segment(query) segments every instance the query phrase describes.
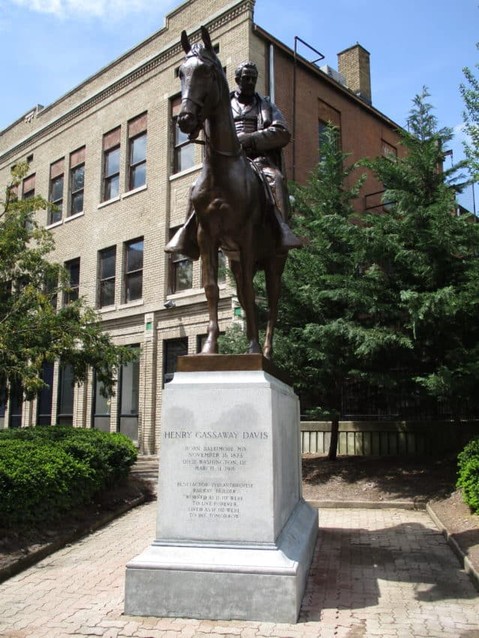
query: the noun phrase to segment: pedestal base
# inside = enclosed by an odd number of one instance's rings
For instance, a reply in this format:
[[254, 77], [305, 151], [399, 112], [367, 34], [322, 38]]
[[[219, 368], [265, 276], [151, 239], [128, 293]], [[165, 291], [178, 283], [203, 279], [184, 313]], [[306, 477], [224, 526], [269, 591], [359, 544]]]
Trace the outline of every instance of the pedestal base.
[[127, 564], [126, 581], [125, 613], [130, 615], [218, 619], [256, 620], [265, 622], [296, 623], [317, 535], [317, 512], [304, 502], [300, 500], [275, 547], [234, 546], [212, 546], [205, 543], [193, 546], [169, 546], [154, 544], [133, 560]]
[[158, 509], [156, 541], [126, 566], [125, 612], [132, 615], [254, 620], [296, 623], [317, 535], [317, 513], [301, 497], [299, 402], [291, 387], [279, 379], [259, 354], [240, 357], [184, 357], [173, 380], [164, 390], [161, 440], [159, 456]]

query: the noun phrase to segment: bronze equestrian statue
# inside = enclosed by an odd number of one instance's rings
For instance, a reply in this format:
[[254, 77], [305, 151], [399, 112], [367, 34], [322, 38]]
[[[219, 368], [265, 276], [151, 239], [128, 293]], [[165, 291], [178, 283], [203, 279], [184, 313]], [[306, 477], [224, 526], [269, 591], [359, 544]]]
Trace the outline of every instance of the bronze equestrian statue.
[[205, 155], [200, 175], [191, 188], [187, 220], [165, 248], [166, 252], [179, 252], [196, 260], [201, 255], [203, 279], [209, 314], [207, 337], [201, 354], [216, 354], [219, 331], [217, 312], [219, 295], [218, 282], [218, 249], [222, 249], [228, 258], [236, 282], [238, 299], [245, 312], [249, 353], [261, 353], [255, 310], [254, 275], [259, 268], [265, 271], [269, 312], [263, 354], [271, 359], [274, 326], [276, 322], [281, 278], [289, 249], [302, 246], [287, 224], [290, 209], [286, 185], [281, 169], [281, 148], [289, 142], [290, 136], [283, 117], [275, 105], [255, 92], [258, 71], [252, 62], [242, 63], [235, 73], [238, 90], [230, 94], [222, 66], [213, 49], [208, 31], [201, 27], [203, 44], [190, 45], [186, 32], [182, 32], [181, 41], [187, 58], [178, 70], [182, 88], [182, 104], [178, 118], [178, 126], [194, 142], [202, 129], [205, 137]]

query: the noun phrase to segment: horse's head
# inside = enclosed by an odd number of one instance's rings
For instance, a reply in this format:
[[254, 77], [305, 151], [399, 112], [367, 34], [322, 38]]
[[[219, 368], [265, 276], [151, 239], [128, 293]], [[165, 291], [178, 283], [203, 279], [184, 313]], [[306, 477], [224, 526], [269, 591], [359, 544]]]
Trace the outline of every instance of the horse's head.
[[179, 75], [181, 82], [182, 103], [178, 119], [178, 124], [182, 132], [187, 133], [192, 141], [197, 138], [205, 120], [211, 112], [212, 108], [218, 103], [220, 96], [220, 90], [219, 74], [223, 74], [220, 63], [213, 48], [209, 34], [205, 27], [201, 27], [203, 44], [190, 45], [186, 31], [182, 31], [181, 42], [187, 57], [179, 69]]

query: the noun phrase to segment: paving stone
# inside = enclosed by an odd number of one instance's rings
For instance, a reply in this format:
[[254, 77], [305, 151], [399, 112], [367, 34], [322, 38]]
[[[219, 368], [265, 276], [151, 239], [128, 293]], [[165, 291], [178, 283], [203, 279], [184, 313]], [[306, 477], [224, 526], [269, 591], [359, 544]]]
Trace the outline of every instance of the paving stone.
[[189, 638], [204, 636], [242, 638], [365, 638], [377, 636], [396, 638], [442, 638], [446, 636], [479, 638], [479, 598], [468, 577], [426, 513], [403, 510], [328, 509], [320, 512], [320, 533], [298, 623], [294, 625], [254, 622], [147, 618], [123, 616], [123, 594], [126, 563], [150, 544], [155, 528], [156, 506], [154, 502], [135, 509], [103, 529], [45, 559], [40, 563], [0, 585], [0, 636], [7, 638], [65, 638], [69, 636], [100, 636], [104, 638]]

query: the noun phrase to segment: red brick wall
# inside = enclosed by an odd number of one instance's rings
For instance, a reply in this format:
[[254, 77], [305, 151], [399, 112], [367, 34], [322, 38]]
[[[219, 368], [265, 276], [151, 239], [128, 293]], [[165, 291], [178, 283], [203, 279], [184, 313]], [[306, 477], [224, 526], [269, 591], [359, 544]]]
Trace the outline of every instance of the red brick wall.
[[[310, 172], [318, 160], [318, 121], [330, 113], [334, 123], [340, 125], [342, 150], [349, 154], [351, 162], [367, 157], [376, 157], [382, 154], [382, 140], [398, 149], [398, 154], [402, 154], [398, 144], [398, 136], [393, 124], [325, 75], [312, 71], [298, 63], [296, 74], [296, 103], [295, 156], [293, 160], [293, 142], [286, 148], [285, 155], [287, 177], [302, 183], [306, 181]], [[276, 47], [275, 64], [275, 101], [287, 119], [291, 131], [293, 132], [293, 101], [294, 65], [290, 56]], [[361, 211], [364, 207], [364, 195], [381, 190], [382, 186], [371, 175], [363, 187], [357, 206]]]

